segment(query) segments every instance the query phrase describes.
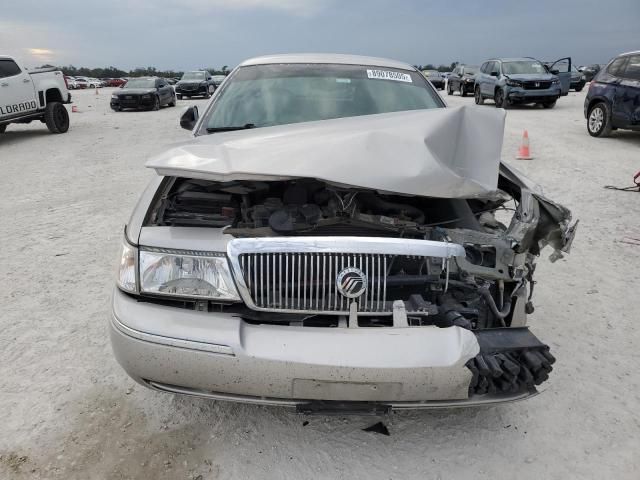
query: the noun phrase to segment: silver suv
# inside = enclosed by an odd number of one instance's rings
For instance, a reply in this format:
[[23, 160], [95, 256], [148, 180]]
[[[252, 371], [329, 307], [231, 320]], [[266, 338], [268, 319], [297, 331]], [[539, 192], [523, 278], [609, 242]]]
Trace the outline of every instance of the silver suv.
[[541, 105], [545, 108], [553, 108], [561, 95], [566, 95], [569, 91], [571, 79], [571, 58], [560, 59], [547, 68], [541, 61], [530, 58], [498, 58], [485, 61], [476, 75], [474, 91], [475, 103], [479, 105], [483, 104], [485, 99], [493, 99], [497, 108], [507, 108], [515, 104], [529, 104], [533, 103]]
[[[194, 136], [147, 162], [158, 174], [143, 194], [126, 227], [122, 244], [117, 282], [112, 301], [111, 340], [117, 360], [136, 381], [155, 390], [235, 401], [293, 406], [302, 411], [323, 411], [348, 408], [350, 412], [492, 403], [528, 397], [548, 377], [554, 358], [528, 328], [535, 259], [543, 246], [550, 245], [558, 258], [569, 249], [573, 235], [569, 211], [542, 196], [533, 184], [499, 161], [505, 112], [468, 107], [446, 108], [431, 84], [413, 67], [396, 61], [341, 55], [284, 55], [246, 60], [223, 82], [202, 114], [192, 106], [180, 121]], [[514, 199], [518, 211], [507, 227], [493, 213]]]

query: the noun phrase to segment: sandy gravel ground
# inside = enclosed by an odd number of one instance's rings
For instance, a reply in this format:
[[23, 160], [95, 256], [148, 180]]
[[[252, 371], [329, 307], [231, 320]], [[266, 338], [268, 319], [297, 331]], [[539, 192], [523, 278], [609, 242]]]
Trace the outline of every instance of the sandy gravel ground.
[[[66, 135], [50, 135], [42, 124], [12, 126], [0, 137], [1, 199], [0, 206], [0, 304], [0, 479], [78, 479], [164, 478], [187, 479], [470, 479], [639, 479], [640, 458], [640, 373], [639, 336], [640, 246], [622, 242], [625, 237], [640, 238], [640, 194], [603, 190], [605, 184], [628, 185], [640, 165], [640, 133], [619, 132], [609, 139], [592, 139], [586, 132], [582, 111], [584, 92], [561, 99], [554, 110], [519, 108], [508, 112], [503, 156], [545, 186], [546, 194], [571, 208], [581, 224], [571, 255], [551, 266], [544, 256], [539, 263], [532, 328], [559, 359], [544, 393], [526, 402], [474, 409], [398, 413], [383, 419], [392, 434], [388, 437], [360, 430], [378, 420], [371, 417], [301, 417], [284, 409], [219, 403], [155, 393], [133, 383], [113, 360], [106, 331], [115, 258], [122, 229], [141, 190], [154, 173], [142, 167], [147, 156], [162, 145], [189, 136], [178, 125], [179, 112], [187, 103], [205, 104], [203, 100], [181, 101], [177, 108], [163, 108], [160, 112], [114, 113], [108, 108], [109, 88], [96, 95], [88, 91], [73, 93], [80, 112], [71, 114], [72, 127]], [[534, 161], [526, 162], [513, 160], [524, 127], [529, 130]], [[473, 98], [446, 97], [451, 105], [473, 104]]]

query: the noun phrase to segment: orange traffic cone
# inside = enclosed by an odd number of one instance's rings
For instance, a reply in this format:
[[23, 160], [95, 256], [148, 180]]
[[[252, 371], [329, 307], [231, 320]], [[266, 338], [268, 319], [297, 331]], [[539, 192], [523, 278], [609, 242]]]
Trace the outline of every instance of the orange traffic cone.
[[72, 105], [72, 113], [78, 113], [78, 109], [76, 105]]
[[534, 158], [530, 155], [529, 140], [528, 131], [524, 129], [523, 135], [522, 142], [517, 155], [516, 159], [526, 160], [530, 160]]

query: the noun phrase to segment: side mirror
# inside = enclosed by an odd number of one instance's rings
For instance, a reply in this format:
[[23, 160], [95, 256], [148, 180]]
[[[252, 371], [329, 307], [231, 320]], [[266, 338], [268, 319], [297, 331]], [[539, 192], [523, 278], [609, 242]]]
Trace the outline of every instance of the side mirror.
[[493, 72], [490, 72], [490, 76], [494, 77], [498, 77], [499, 75], [499, 73], [495, 71], [491, 71]]
[[184, 112], [180, 119], [180, 126], [184, 129], [191, 131], [195, 126], [199, 117], [198, 109], [197, 106], [191, 106]]

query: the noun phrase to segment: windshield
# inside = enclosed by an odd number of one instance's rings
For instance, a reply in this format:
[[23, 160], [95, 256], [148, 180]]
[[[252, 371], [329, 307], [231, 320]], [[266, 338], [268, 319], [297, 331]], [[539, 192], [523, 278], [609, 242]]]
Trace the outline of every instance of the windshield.
[[181, 80], [204, 80], [205, 78], [205, 73], [203, 72], [185, 72], [182, 77]]
[[464, 69], [464, 73], [470, 75], [474, 75], [477, 73], [478, 69], [478, 67], [465, 66]]
[[124, 88], [155, 88], [155, 79], [135, 78], [129, 80], [126, 84]]
[[405, 70], [354, 65], [314, 64], [278, 64], [241, 67], [225, 81], [203, 125], [207, 130], [261, 127], [392, 112], [443, 107], [441, 100], [418, 72]]
[[525, 61], [503, 62], [502, 65], [503, 74], [542, 74], [547, 72], [544, 66], [540, 62], [532, 60], [527, 60]]

